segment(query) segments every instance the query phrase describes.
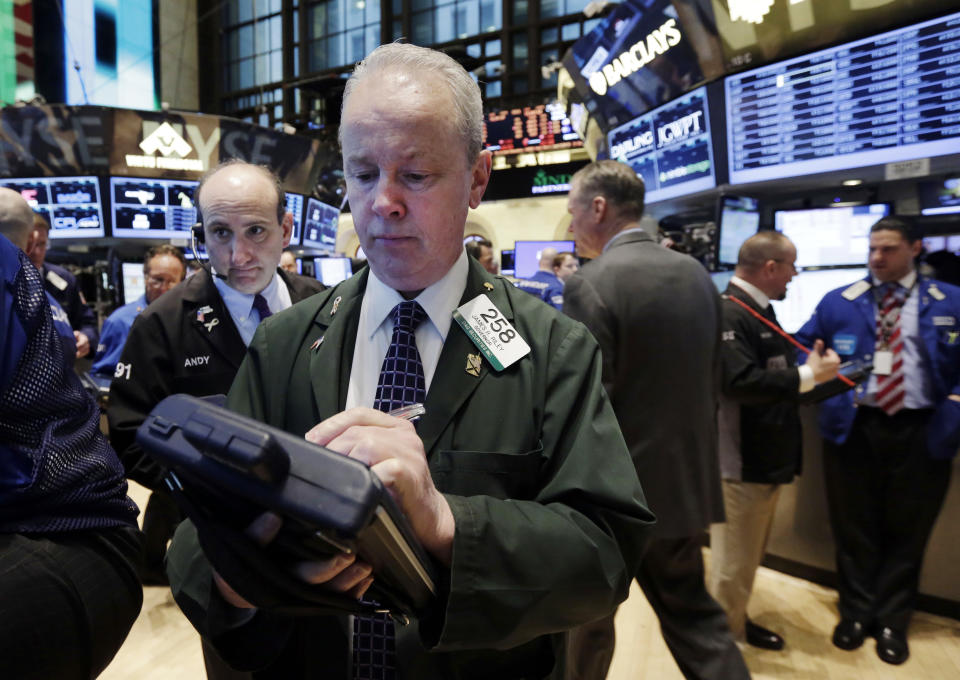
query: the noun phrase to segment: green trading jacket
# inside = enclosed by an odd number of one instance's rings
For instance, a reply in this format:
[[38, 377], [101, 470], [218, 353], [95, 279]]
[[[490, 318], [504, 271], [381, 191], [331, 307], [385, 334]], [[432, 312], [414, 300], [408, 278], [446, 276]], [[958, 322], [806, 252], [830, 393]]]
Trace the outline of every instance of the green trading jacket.
[[[467, 355], [479, 353], [457, 323], [451, 324], [426, 401], [426, 413], [417, 425], [437, 488], [446, 494], [456, 520], [452, 567], [442, 578], [442, 593], [431, 613], [397, 631], [398, 660], [403, 678], [535, 678], [562, 677], [564, 630], [609, 614], [626, 598], [652, 516], [648, 510], [634, 468], [601, 383], [601, 359], [597, 344], [585, 327], [485, 271], [472, 259], [463, 303], [485, 293], [531, 347], [530, 354], [498, 373], [484, 360], [479, 378], [467, 372]], [[362, 297], [368, 275], [366, 271], [269, 319], [260, 326], [229, 395], [230, 408], [299, 435], [344, 408]], [[168, 572], [177, 601], [194, 623], [232, 665], [259, 672], [255, 677], [341, 677], [346, 672], [347, 628], [343, 616], [292, 620], [262, 611], [241, 626], [211, 589], [209, 569], [188, 522], [178, 533], [168, 555]]]

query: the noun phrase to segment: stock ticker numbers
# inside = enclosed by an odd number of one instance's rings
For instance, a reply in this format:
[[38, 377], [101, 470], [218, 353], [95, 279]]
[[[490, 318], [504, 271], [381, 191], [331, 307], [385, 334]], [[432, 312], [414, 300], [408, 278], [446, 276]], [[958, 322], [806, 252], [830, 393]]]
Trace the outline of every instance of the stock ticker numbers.
[[733, 76], [727, 79], [729, 161], [731, 183], [758, 181], [960, 151], [960, 13]]
[[484, 124], [484, 147], [496, 153], [507, 154], [534, 151], [540, 149], [562, 149], [582, 146], [582, 142], [560, 105], [540, 105], [537, 106], [495, 111], [486, 114]]

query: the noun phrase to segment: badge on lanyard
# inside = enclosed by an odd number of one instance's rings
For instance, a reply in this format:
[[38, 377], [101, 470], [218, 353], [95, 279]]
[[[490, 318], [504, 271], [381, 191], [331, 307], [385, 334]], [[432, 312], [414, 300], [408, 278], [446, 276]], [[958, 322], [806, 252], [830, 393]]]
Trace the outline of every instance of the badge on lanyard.
[[498, 309], [484, 293], [458, 308], [453, 314], [454, 318], [495, 370], [500, 371], [511, 365], [530, 352], [530, 347]]
[[875, 375], [884, 376], [892, 374], [893, 362], [893, 353], [888, 350], [879, 350], [874, 353], [873, 362], [873, 372]]

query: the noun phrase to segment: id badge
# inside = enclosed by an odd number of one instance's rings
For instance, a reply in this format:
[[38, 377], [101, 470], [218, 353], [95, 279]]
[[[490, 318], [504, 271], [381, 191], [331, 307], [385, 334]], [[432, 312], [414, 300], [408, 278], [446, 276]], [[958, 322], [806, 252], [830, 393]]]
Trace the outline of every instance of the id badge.
[[889, 375], [892, 373], [893, 361], [893, 353], [888, 350], [875, 351], [873, 362], [873, 374], [881, 376]]

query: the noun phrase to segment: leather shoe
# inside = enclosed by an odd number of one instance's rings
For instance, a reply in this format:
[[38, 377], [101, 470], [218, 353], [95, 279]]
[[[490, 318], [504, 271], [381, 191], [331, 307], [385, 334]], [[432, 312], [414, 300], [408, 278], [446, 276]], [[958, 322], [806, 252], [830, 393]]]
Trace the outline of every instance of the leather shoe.
[[903, 632], [887, 627], [883, 627], [876, 637], [876, 651], [879, 658], [883, 661], [890, 664], [897, 665], [904, 663], [909, 656], [909, 650], [905, 634]]
[[837, 625], [833, 633], [832, 640], [833, 644], [840, 649], [849, 650], [853, 650], [858, 648], [863, 644], [868, 632], [867, 625], [860, 621], [853, 619], [843, 618]]
[[785, 643], [781, 636], [752, 622], [753, 621], [747, 620], [745, 629], [746, 639], [747, 643], [755, 647], [771, 650], [779, 650], [783, 649]]

